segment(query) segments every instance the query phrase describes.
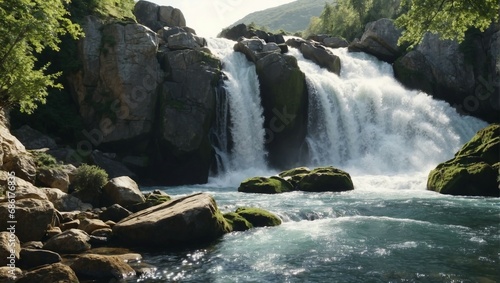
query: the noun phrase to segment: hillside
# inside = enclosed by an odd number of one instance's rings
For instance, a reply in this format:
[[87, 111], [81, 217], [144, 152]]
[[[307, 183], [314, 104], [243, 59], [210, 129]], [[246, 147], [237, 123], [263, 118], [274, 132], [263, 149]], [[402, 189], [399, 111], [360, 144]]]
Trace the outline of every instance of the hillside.
[[260, 26], [264, 26], [272, 30], [277, 30], [282, 29], [289, 32], [295, 32], [304, 30], [308, 27], [311, 17], [320, 15], [326, 2], [332, 2], [327, 0], [297, 0], [297, 1], [260, 11], [255, 12], [248, 15], [233, 24], [234, 25], [242, 23], [249, 24], [253, 22]]

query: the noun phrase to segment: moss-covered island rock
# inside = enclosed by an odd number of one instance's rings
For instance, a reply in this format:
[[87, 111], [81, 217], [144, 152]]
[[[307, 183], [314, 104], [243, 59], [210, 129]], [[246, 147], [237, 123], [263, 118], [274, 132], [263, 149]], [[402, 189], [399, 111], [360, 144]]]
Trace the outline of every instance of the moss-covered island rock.
[[350, 175], [346, 172], [336, 168], [330, 166], [328, 167], [320, 167], [313, 170], [301, 178], [297, 185], [297, 190], [311, 192], [337, 192], [353, 190], [354, 188]]
[[255, 177], [247, 179], [241, 183], [238, 189], [239, 192], [251, 193], [274, 194], [280, 193], [289, 192], [293, 190], [293, 186], [287, 181], [280, 177], [274, 176], [269, 177]]
[[272, 213], [263, 209], [252, 207], [239, 207], [235, 213], [239, 215], [245, 219], [255, 227], [261, 227], [276, 226], [281, 225], [282, 222], [280, 218]]
[[500, 124], [493, 124], [481, 130], [467, 143], [457, 152], [454, 158], [439, 165], [433, 170], [429, 174], [427, 185], [427, 189], [444, 194], [472, 196], [485, 196], [500, 197], [499, 183], [500, 157]]
[[224, 214], [224, 217], [226, 221], [230, 226], [232, 231], [245, 231], [250, 229], [254, 227], [249, 221], [242, 216], [235, 212], [232, 212]]

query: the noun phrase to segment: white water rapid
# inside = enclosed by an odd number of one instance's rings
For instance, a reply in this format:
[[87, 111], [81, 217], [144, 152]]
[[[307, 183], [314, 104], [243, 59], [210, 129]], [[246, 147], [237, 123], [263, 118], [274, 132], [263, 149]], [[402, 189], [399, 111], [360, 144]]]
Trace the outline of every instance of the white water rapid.
[[384, 175], [404, 174], [414, 172], [428, 172], [439, 163], [448, 159], [481, 128], [485, 126], [484, 122], [472, 117], [462, 117], [447, 103], [435, 100], [425, 93], [407, 90], [393, 78], [392, 66], [364, 53], [350, 53], [345, 49], [329, 49], [336, 55], [340, 57], [342, 65], [340, 77], [331, 73], [303, 57], [297, 49], [291, 48], [290, 53], [298, 59], [300, 69], [306, 74], [309, 90], [309, 112], [307, 141], [310, 158], [310, 166], [333, 165], [354, 173]]
[[[217, 98], [217, 126], [218, 144], [216, 148], [218, 157], [219, 174], [216, 179], [227, 177], [240, 181], [241, 176], [263, 173], [267, 171], [266, 161], [265, 141], [264, 119], [260, 96], [259, 84], [254, 64], [248, 61], [242, 53], [234, 52], [233, 47], [236, 42], [225, 39], [213, 38], [208, 40], [209, 49], [222, 61], [223, 71], [227, 77], [223, 84], [227, 95], [219, 94]], [[228, 127], [231, 137], [231, 143], [227, 134]]]

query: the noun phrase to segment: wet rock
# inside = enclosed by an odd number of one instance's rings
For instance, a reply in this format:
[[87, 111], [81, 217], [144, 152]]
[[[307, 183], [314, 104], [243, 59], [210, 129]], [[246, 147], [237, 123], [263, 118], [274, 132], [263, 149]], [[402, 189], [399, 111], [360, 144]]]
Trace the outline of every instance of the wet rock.
[[277, 226], [282, 223], [281, 219], [277, 216], [263, 209], [250, 207], [242, 207], [237, 209], [235, 213], [239, 215], [245, 219], [255, 227]]
[[302, 178], [297, 185], [297, 189], [302, 191], [315, 192], [339, 192], [344, 191], [353, 190], [354, 188], [352, 181], [348, 173], [336, 168], [332, 167], [320, 167], [313, 170]]
[[281, 178], [276, 176], [268, 177], [258, 177], [250, 178], [246, 180], [241, 183], [238, 189], [239, 192], [250, 193], [255, 193], [274, 194], [288, 192], [293, 191], [293, 187], [290, 183], [285, 180]]
[[278, 175], [287, 181], [295, 188], [296, 188], [301, 179], [306, 175], [310, 173], [310, 169], [306, 167], [300, 167], [288, 170], [287, 170], [280, 173]]
[[225, 214], [224, 213], [224, 217], [230, 226], [231, 227], [231, 231], [245, 231], [250, 229], [254, 227], [249, 221], [242, 216], [237, 213], [233, 212]]

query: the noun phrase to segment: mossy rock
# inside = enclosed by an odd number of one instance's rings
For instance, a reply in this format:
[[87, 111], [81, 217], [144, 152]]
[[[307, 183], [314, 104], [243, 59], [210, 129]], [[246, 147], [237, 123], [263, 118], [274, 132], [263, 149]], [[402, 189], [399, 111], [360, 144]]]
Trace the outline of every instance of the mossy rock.
[[241, 207], [236, 210], [236, 213], [245, 219], [253, 225], [253, 227], [258, 227], [277, 226], [282, 223], [281, 219], [277, 216], [263, 209], [258, 208], [246, 207]]
[[227, 223], [231, 226], [231, 230], [234, 231], [245, 231], [250, 229], [254, 227], [253, 226], [250, 222], [240, 215], [234, 212], [230, 212], [232, 213], [228, 213], [224, 214], [224, 217]]
[[288, 192], [293, 190], [293, 186], [287, 181], [282, 178], [275, 176], [270, 177], [258, 177], [250, 178], [246, 180], [241, 183], [238, 189], [239, 192], [251, 193], [274, 194]]
[[464, 157], [462, 156], [441, 164], [436, 168], [430, 172], [427, 184], [427, 189], [444, 194], [471, 196], [491, 196], [500, 197], [500, 192], [497, 181], [498, 175], [498, 170], [495, 170], [493, 166], [485, 162], [479, 157]]
[[284, 171], [278, 174], [281, 177], [285, 180], [289, 182], [295, 188], [303, 177], [310, 173], [311, 171], [309, 168], [305, 167], [297, 167], [299, 168], [295, 168], [288, 170]]
[[350, 175], [346, 172], [336, 168], [332, 167], [320, 167], [313, 170], [308, 174], [303, 177], [298, 184], [297, 189], [302, 191], [313, 192], [337, 192], [353, 190], [354, 188]]
[[461, 150], [456, 153], [455, 157], [472, 156], [476, 156], [482, 158], [483, 161], [491, 165], [499, 162], [500, 156], [500, 124], [492, 124], [487, 127], [477, 132], [477, 134], [467, 143], [463, 146]]

